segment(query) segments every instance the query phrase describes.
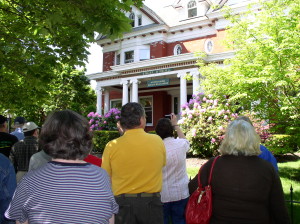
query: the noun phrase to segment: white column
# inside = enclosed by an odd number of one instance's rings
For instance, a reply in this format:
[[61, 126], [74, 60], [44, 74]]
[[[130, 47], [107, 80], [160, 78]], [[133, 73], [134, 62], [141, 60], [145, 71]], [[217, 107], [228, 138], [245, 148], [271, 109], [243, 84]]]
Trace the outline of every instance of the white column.
[[126, 105], [124, 104], [128, 103], [128, 80], [122, 80], [120, 84], [123, 85], [122, 101], [122, 105]]
[[110, 91], [106, 90], [104, 92], [104, 113], [107, 113], [109, 110], [109, 92]]
[[131, 85], [129, 80], [129, 102], [133, 102], [132, 99], [132, 83]]
[[181, 106], [185, 104], [187, 101], [187, 90], [186, 77], [185, 79], [186, 73], [180, 73], [176, 76], [180, 78], [180, 112], [182, 111]]
[[131, 79], [130, 82], [132, 85], [132, 102], [138, 102], [138, 87], [139, 81], [135, 78], [136, 79]]
[[198, 71], [193, 71], [195, 72], [191, 72], [191, 74], [193, 77], [193, 94], [195, 95], [199, 93], [200, 91], [200, 83], [199, 79], [200, 75]]
[[96, 88], [97, 100], [97, 107], [96, 111], [97, 110], [96, 112], [101, 115], [102, 115], [102, 96], [103, 88], [99, 85], [98, 84]]

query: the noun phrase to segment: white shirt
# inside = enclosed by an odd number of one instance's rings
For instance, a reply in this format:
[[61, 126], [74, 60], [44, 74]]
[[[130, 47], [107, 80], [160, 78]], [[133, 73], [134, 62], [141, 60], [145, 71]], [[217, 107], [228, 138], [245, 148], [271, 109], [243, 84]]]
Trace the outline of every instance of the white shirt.
[[189, 192], [188, 187], [189, 179], [186, 170], [186, 154], [189, 150], [189, 144], [188, 140], [180, 138], [176, 139], [172, 137], [164, 138], [164, 142], [166, 150], [166, 158], [167, 160], [166, 165], [163, 169], [163, 184], [161, 194], [161, 200], [163, 203], [177, 201], [184, 199], [189, 197]]

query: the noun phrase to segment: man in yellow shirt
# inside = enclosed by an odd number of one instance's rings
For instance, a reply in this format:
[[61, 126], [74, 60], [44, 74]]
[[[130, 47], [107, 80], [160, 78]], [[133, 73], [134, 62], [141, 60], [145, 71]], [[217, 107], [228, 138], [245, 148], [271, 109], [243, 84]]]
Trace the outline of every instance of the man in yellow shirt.
[[158, 224], [163, 223], [163, 210], [159, 192], [161, 191], [162, 185], [162, 169], [166, 162], [166, 153], [164, 144], [162, 140], [158, 135], [145, 133], [144, 129], [146, 125], [145, 111], [141, 105], [137, 103], [126, 103], [121, 110], [120, 124], [125, 134], [120, 137], [111, 141], [107, 144], [102, 157], [102, 167], [107, 171], [111, 178], [113, 192], [119, 205], [119, 212], [115, 218], [115, 224], [141, 224], [152, 223]]

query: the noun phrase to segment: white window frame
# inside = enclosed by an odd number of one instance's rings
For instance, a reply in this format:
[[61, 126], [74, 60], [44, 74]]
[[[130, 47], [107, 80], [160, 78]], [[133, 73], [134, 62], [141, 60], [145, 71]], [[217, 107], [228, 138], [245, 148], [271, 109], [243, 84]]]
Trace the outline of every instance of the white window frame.
[[[205, 39], [204, 48], [205, 52], [208, 53], [212, 53], [214, 48], [214, 44], [213, 40], [209, 39], [207, 39], [206, 41]], [[210, 45], [212, 46], [209, 46]], [[210, 48], [212, 49], [209, 49]]]
[[[114, 108], [116, 107], [113, 107], [113, 104], [112, 106], [113, 102], [120, 101], [121, 103], [121, 107], [122, 105], [122, 99], [120, 98], [118, 99], [111, 99], [110, 102], [110, 109]], [[120, 107], [120, 109], [121, 109], [121, 108]]]
[[[150, 49], [139, 49], [139, 61], [142, 61], [150, 59]], [[147, 51], [148, 55], [147, 54], [148, 57], [147, 58], [143, 58], [142, 60], [141, 56], [141, 51]]]
[[[175, 46], [173, 50], [174, 55], [177, 55], [182, 54], [182, 46], [179, 44], [175, 45]], [[178, 53], [178, 49], [180, 49], [180, 53]]]
[[129, 18], [131, 21], [131, 26], [134, 27], [135, 27], [135, 14], [136, 13], [132, 12], [129, 14]]
[[142, 26], [142, 15], [138, 15], [137, 18], [137, 24], [138, 26]]
[[[116, 52], [116, 56], [115, 56], [115, 65], [120, 65], [121, 64], [121, 53], [120, 52]], [[118, 56], [119, 56], [119, 61], [118, 61]], [[119, 62], [119, 63], [118, 63]]]
[[153, 126], [153, 109], [154, 109], [153, 106], [153, 96], [151, 95], [149, 96], [141, 96], [139, 97], [139, 101], [140, 103], [140, 99], [147, 98], [151, 98], [152, 106], [152, 110], [151, 108], [152, 114], [151, 112], [152, 120], [151, 118], [152, 122], [152, 123], [146, 123], [146, 126]]
[[[124, 64], [130, 63], [134, 62], [135, 53], [134, 50], [129, 50], [131, 51], [125, 51], [124, 54]], [[128, 53], [129, 52], [133, 52], [133, 58], [131, 59], [127, 59], [126, 61], [126, 53]]]
[[[191, 0], [187, 3], [188, 17], [188, 18], [192, 18], [197, 16], [198, 12], [197, 11], [197, 4], [195, 0]], [[190, 16], [190, 12], [193, 11], [196, 10], [196, 15]]]

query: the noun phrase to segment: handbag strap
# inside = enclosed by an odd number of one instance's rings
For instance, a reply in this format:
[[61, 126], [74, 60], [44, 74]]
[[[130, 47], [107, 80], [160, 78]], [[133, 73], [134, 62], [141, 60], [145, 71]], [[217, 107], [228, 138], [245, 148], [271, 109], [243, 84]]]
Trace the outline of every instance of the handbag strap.
[[[215, 157], [211, 166], [210, 171], [208, 182], [208, 186], [209, 184], [210, 186], [212, 177], [213, 169], [217, 160], [220, 156], [216, 156], [218, 157]], [[202, 188], [202, 185], [200, 179], [200, 174], [202, 166], [201, 167], [199, 170], [198, 175], [198, 187]]]

